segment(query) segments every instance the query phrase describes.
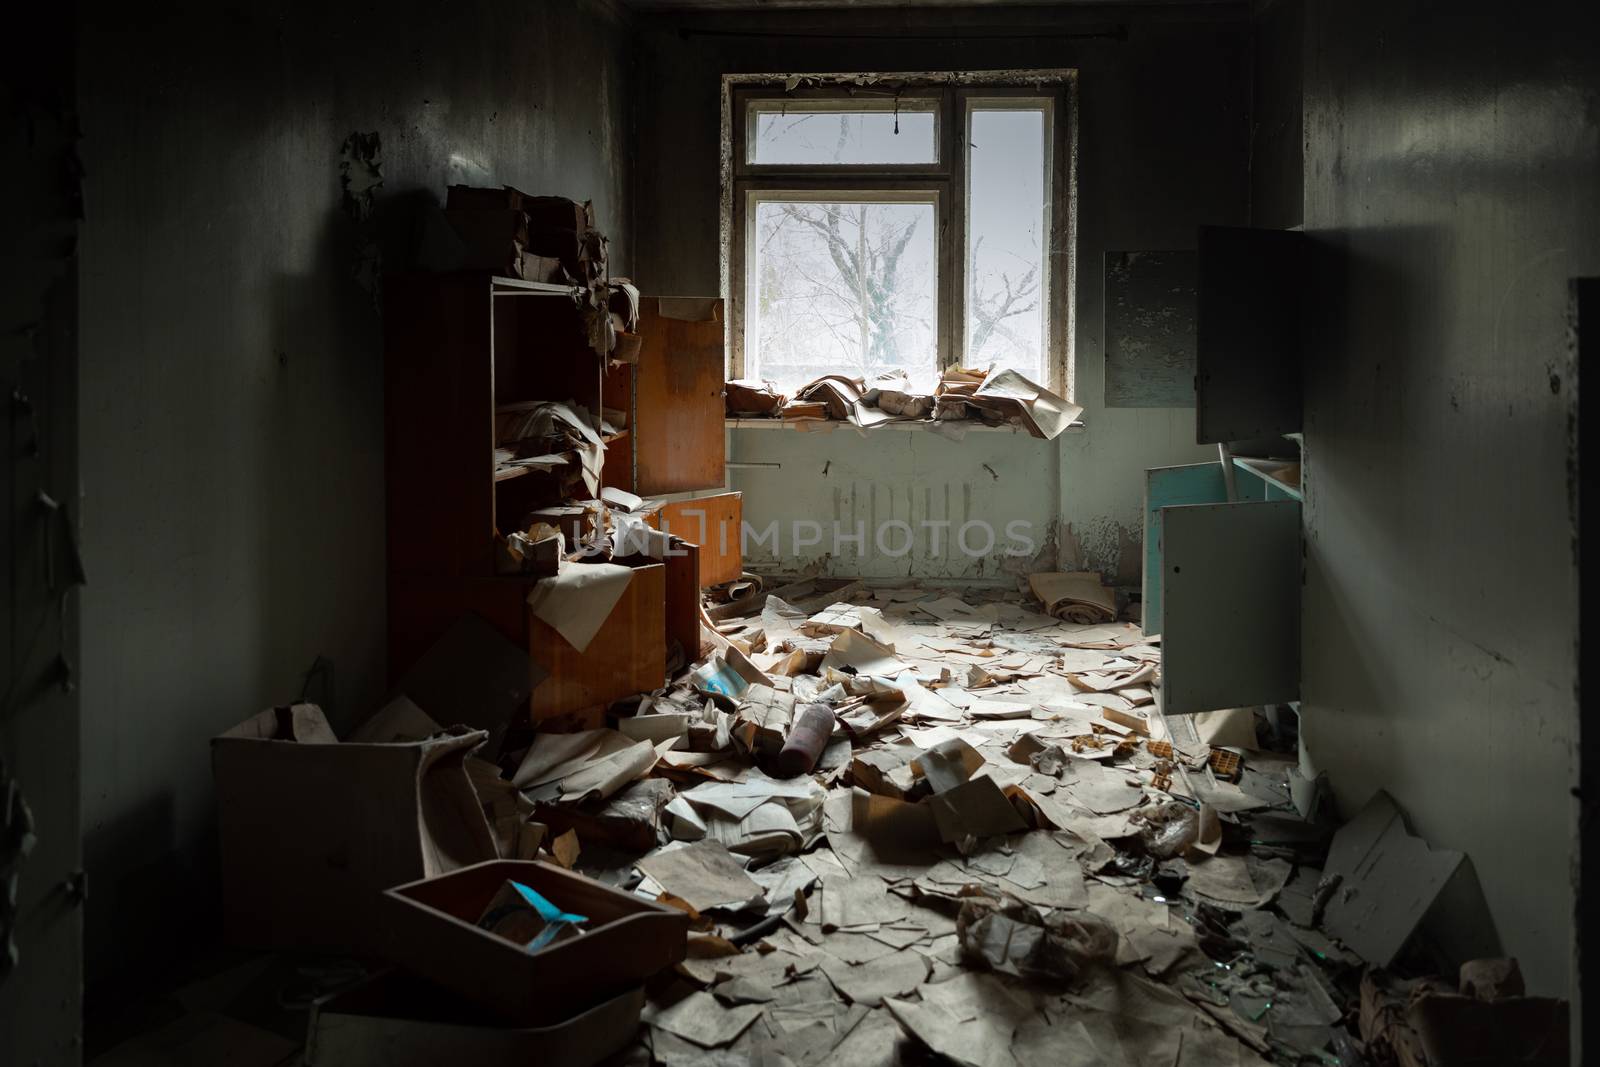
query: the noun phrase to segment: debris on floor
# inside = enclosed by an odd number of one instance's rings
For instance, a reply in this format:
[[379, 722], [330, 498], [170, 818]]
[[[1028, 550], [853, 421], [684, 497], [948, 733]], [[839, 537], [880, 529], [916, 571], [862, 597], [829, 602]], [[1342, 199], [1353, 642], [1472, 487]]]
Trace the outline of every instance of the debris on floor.
[[[756, 582], [702, 628], [703, 653], [663, 689], [611, 705], [601, 729], [529, 732], [526, 720], [469, 732], [410, 702], [393, 702], [340, 743], [312, 705], [263, 713], [248, 725], [265, 776], [273, 759], [340, 767], [339, 752], [454, 752], [430, 774], [470, 783], [483, 823], [461, 807], [462, 789], [422, 802], [426, 835], [410, 882], [381, 894], [404, 910], [364, 920], [381, 957], [408, 967], [319, 1000], [308, 1030], [321, 1053], [385, 1037], [383, 1063], [408, 1064], [408, 1048], [443, 1048], [453, 1031], [495, 1063], [537, 1037], [564, 1064], [903, 1064], [936, 1058], [977, 1067], [1048, 1065], [1458, 1064], [1472, 1033], [1543, 1062], [1565, 1048], [1565, 1003], [1524, 997], [1514, 961], [1477, 961], [1454, 982], [1417, 977], [1414, 931], [1463, 857], [1426, 847], [1383, 793], [1338, 831], [1300, 816], [1290, 796], [1297, 755], [1258, 749], [1255, 716], [1244, 708], [1200, 722], [1160, 715], [1161, 643], [1115, 617], [1115, 599], [1089, 574], [1036, 575], [1030, 600], [1003, 591], [811, 581], [764, 594]], [[355, 815], [322, 828], [332, 849]], [[639, 908], [650, 931], [621, 932]]]

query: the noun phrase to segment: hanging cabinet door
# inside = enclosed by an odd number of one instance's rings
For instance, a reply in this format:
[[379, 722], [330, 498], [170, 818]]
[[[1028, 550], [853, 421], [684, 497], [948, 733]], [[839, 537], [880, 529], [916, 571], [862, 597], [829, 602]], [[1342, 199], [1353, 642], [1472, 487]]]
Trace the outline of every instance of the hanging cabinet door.
[[1175, 505], [1158, 510], [1161, 570], [1162, 700], [1166, 714], [1181, 714], [1298, 700], [1300, 672], [1301, 506], [1297, 500]]
[[1224, 443], [1271, 437], [1302, 430], [1301, 370], [1303, 337], [1301, 295], [1305, 288], [1310, 259], [1307, 235], [1301, 232], [1225, 227], [1200, 227], [1198, 239], [1198, 277], [1196, 307], [1196, 419], [1198, 443]]
[[1144, 634], [1152, 636], [1160, 633], [1162, 594], [1162, 559], [1160, 511], [1167, 506], [1226, 502], [1227, 494], [1221, 466], [1215, 462], [1146, 469], [1144, 508], [1144, 560], [1142, 602], [1142, 625]]

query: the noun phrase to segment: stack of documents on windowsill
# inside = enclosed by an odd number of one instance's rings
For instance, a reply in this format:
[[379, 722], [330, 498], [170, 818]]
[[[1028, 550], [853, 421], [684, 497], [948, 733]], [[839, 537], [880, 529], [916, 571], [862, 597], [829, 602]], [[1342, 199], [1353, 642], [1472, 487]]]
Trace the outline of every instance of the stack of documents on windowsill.
[[824, 375], [795, 390], [794, 399], [785, 403], [771, 383], [743, 379], [727, 383], [728, 413], [736, 417], [777, 417], [787, 419], [828, 419], [866, 428], [897, 422], [913, 421], [943, 423], [972, 419], [995, 424], [1010, 424], [1042, 439], [1054, 439], [1078, 418], [1082, 409], [1013, 370], [954, 367], [944, 371], [933, 393], [922, 393], [913, 387], [905, 371], [895, 367], [866, 380], [841, 374]]

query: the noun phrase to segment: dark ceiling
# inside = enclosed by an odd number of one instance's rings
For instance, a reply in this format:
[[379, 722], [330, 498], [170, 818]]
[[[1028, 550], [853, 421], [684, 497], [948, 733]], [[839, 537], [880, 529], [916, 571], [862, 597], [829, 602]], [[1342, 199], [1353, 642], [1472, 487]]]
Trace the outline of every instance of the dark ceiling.
[[[659, 12], [674, 11], [733, 11], [845, 9], [924, 7], [1015, 7], [1110, 6], [1146, 6], [1163, 4], [1163, 0], [621, 0], [625, 5], [637, 11]], [[1191, 3], [1226, 3], [1238, 0], [1187, 0]]]

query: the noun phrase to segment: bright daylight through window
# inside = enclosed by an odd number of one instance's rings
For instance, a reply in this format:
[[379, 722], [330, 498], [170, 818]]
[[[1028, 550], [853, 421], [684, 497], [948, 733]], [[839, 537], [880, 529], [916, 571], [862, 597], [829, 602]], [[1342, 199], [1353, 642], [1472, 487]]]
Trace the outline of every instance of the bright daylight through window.
[[773, 96], [770, 90], [742, 89], [735, 94], [735, 268], [742, 273], [742, 324], [737, 341], [743, 375], [792, 390], [827, 373], [867, 378], [889, 371], [903, 371], [914, 389], [931, 390], [945, 367], [1010, 368], [1043, 385], [1060, 384], [1049, 331], [1065, 317], [1051, 305], [1066, 289], [1052, 281], [1051, 233], [1066, 211], [1055, 174], [1061, 93], [1053, 87], [1006, 89], [986, 86], [960, 89], [828, 90]]

